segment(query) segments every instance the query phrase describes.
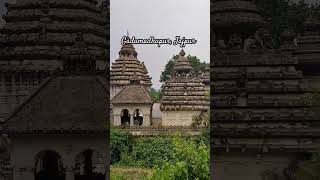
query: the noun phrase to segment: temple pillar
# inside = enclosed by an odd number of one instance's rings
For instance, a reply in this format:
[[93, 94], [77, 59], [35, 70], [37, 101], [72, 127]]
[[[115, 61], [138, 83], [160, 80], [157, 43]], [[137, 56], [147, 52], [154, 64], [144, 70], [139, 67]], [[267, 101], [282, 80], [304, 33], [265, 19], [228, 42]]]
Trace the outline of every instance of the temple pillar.
[[121, 115], [119, 114], [114, 114], [114, 119], [113, 123], [115, 123], [112, 125], [117, 126], [121, 126]]
[[151, 121], [150, 114], [145, 114], [143, 117], [143, 122], [142, 126], [151, 126]]
[[134, 126], [134, 118], [133, 120], [134, 116], [134, 111], [131, 115], [130, 113], [130, 126]]
[[62, 164], [63, 162], [65, 169], [65, 180], [74, 180], [74, 169], [73, 171], [74, 165], [74, 159], [73, 155], [72, 157], [70, 153], [66, 153], [66, 154], [63, 159], [63, 160]]

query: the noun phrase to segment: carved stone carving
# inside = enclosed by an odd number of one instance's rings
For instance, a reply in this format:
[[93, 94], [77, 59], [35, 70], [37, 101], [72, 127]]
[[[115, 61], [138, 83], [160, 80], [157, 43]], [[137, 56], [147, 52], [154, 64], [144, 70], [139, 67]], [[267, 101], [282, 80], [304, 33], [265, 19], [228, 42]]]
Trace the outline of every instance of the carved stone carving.
[[257, 40], [253, 37], [255, 36], [249, 36], [246, 40], [245, 38], [244, 45], [244, 50], [257, 49]]
[[235, 34], [237, 33], [233, 34], [230, 36], [228, 46], [229, 44], [229, 48], [234, 49], [241, 49], [243, 42], [242, 37], [241, 39], [241, 34]]
[[269, 169], [261, 173], [261, 180], [279, 180], [279, 176], [276, 169]]
[[259, 28], [255, 34], [255, 39], [257, 40], [258, 46], [258, 47], [263, 48], [272, 49], [273, 47], [273, 42], [271, 34], [268, 30], [264, 28], [260, 28], [260, 30]]
[[227, 47], [224, 40], [222, 39], [218, 40], [217, 41], [217, 48], [224, 49], [228, 48]]

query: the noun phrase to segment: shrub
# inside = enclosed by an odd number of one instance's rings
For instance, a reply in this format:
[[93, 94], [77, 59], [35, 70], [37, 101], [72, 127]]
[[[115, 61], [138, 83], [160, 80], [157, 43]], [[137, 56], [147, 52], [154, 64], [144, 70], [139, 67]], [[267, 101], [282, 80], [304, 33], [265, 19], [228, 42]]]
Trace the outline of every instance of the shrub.
[[133, 136], [129, 133], [125, 131], [122, 131], [113, 127], [112, 126], [110, 133], [110, 142], [111, 164], [114, 164], [120, 161], [123, 154], [130, 152], [132, 147], [133, 141]]
[[153, 177], [154, 180], [163, 180], [161, 179], [172, 180], [192, 179], [199, 180], [209, 180], [209, 166], [210, 154], [208, 145], [202, 142], [198, 145], [194, 140], [190, 140], [186, 141], [185, 139], [180, 138], [176, 138], [172, 141], [174, 141], [175, 160], [171, 163], [167, 161], [160, 167], [157, 168], [155, 173]]
[[132, 154], [136, 162], [139, 162], [139, 165], [143, 167], [150, 168], [161, 165], [164, 161], [173, 161], [174, 155], [174, 144], [173, 144], [171, 139], [170, 138], [160, 137], [156, 137], [158, 138], [138, 139], [133, 147]]

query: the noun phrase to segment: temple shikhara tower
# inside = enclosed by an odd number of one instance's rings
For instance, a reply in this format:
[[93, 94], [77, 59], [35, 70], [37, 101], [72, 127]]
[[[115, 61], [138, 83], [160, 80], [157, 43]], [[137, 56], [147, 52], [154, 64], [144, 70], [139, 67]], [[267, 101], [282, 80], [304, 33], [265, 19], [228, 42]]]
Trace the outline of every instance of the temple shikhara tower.
[[17, 0], [16, 3], [6, 4], [8, 11], [4, 18], [6, 23], [0, 30], [0, 92], [1, 96], [0, 113], [0, 133], [5, 137], [0, 140], [8, 142], [4, 154], [0, 153], [0, 179], [11, 180], [56, 180], [105, 179], [107, 170], [106, 137], [109, 124], [106, 120], [109, 101], [109, 90], [107, 80], [105, 76], [108, 48], [106, 39], [108, 35], [106, 29], [107, 23], [96, 0]]
[[179, 54], [179, 56], [175, 63], [171, 77], [164, 85], [160, 108], [162, 112], [162, 126], [191, 126], [195, 116], [199, 116], [200, 114], [209, 110], [209, 97], [206, 90], [202, 79], [192, 74], [191, 73], [192, 69], [191, 64], [185, 56], [184, 49]]
[[124, 44], [121, 48], [120, 52], [119, 53], [119, 58], [113, 63], [112, 63], [110, 75], [110, 82], [111, 96], [110, 94], [111, 99], [125, 87], [129, 85], [131, 80], [133, 76], [136, 76], [136, 78], [139, 82], [141, 84], [150, 91], [150, 89], [152, 85], [151, 81], [151, 77], [148, 74], [146, 67], [143, 62], [140, 62], [137, 57], [139, 55], [132, 44]]
[[[273, 49], [270, 40], [270, 33], [264, 28], [266, 24], [255, 6], [251, 1], [243, 0], [218, 0], [211, 3], [211, 21], [213, 29], [211, 54], [212, 72], [213, 81], [211, 85], [211, 96], [212, 102], [211, 117], [214, 153], [214, 165], [211, 173], [215, 179], [244, 179], [248, 180], [267, 179], [293, 179], [295, 176], [297, 164], [308, 157], [308, 153], [315, 151], [319, 144], [319, 129], [312, 125], [313, 121], [308, 119], [308, 115], [305, 97], [310, 90], [307, 79], [303, 78], [303, 72], [297, 69], [304, 66], [300, 64], [311, 64], [316, 62], [309, 59], [313, 55], [305, 56], [301, 54], [314, 54], [313, 47], [307, 50], [307, 45], [301, 49], [296, 51], [292, 46], [284, 45], [279, 49]], [[313, 39], [309, 32], [297, 41], [301, 45]], [[282, 38], [289, 41], [292, 35], [286, 30]], [[308, 57], [306, 61], [299, 61], [303, 57]], [[297, 58], [293, 52], [302, 56]]]

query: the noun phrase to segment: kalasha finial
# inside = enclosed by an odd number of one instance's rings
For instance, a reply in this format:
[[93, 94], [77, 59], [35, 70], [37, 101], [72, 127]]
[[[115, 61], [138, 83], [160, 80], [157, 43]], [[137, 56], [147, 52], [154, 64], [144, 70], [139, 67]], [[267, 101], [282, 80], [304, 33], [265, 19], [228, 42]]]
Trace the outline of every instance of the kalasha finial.
[[182, 49], [180, 53], [180, 56], [185, 56], [185, 51]]

